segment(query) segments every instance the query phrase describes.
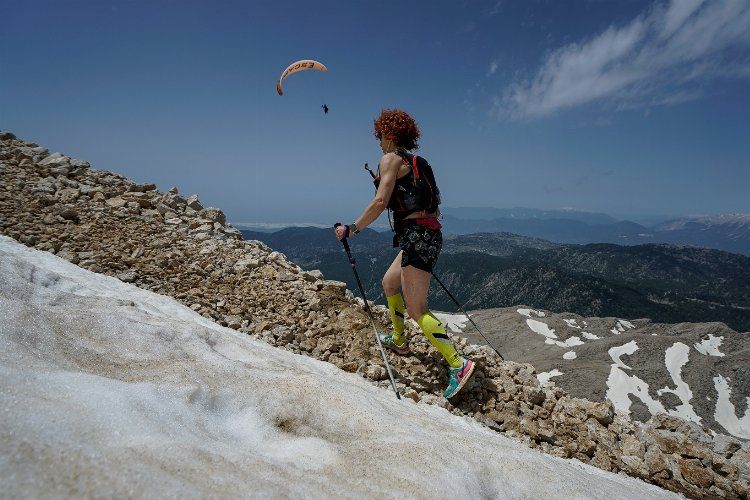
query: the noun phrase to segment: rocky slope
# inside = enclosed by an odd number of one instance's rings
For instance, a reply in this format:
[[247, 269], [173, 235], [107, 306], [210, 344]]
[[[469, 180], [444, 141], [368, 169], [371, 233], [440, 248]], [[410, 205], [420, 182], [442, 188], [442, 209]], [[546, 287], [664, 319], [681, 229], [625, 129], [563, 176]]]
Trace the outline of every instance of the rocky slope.
[[[363, 308], [346, 292], [344, 284], [324, 280], [320, 273], [304, 271], [258, 241], [242, 241], [239, 232], [227, 225], [220, 209], [202, 207], [196, 196], [184, 198], [175, 190], [165, 193], [110, 172], [92, 170], [87, 163], [48, 151], [5, 132], [0, 137], [0, 232], [37, 249], [46, 250], [86, 268], [174, 298], [207, 318], [292, 352], [318, 358], [365, 377], [387, 389], [385, 373]], [[454, 406], [438, 396], [448, 376], [439, 356], [410, 323], [413, 355], [390, 358], [402, 393], [409, 398], [446, 407], [453, 413], [472, 417], [494, 429], [553, 455], [576, 459], [608, 471], [621, 472], [693, 497], [747, 498], [750, 491], [750, 444], [725, 435], [712, 435], [698, 424], [660, 413], [643, 425], [615, 412], [612, 402], [591, 402], [573, 397], [555, 385], [540, 386], [534, 366], [499, 360], [487, 348], [469, 345], [465, 339], [456, 339], [464, 353], [474, 355], [480, 365], [472, 387]], [[375, 309], [381, 326], [387, 323], [387, 311], [382, 306]]]

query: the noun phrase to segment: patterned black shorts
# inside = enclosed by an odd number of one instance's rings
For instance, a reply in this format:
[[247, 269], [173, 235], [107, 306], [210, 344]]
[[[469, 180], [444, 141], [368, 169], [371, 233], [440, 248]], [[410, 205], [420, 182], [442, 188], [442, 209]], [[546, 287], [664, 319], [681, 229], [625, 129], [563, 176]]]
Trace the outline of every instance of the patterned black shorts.
[[411, 266], [431, 273], [441, 251], [443, 240], [441, 230], [434, 230], [407, 220], [403, 224], [396, 234], [395, 241], [402, 251], [401, 267]]

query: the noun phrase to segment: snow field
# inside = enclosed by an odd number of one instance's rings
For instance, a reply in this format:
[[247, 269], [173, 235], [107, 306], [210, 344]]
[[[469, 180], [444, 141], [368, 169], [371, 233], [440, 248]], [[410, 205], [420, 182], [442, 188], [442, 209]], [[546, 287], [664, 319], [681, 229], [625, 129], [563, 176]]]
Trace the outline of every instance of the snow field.
[[634, 479], [609, 473], [580, 463], [544, 455], [439, 407], [396, 399], [391, 392], [328, 364], [280, 350], [213, 323], [171, 299], [80, 268], [50, 254], [31, 249], [0, 236], [0, 309], [3, 319], [0, 325], [0, 480], [8, 497], [207, 497], [401, 497], [430, 498], [454, 496], [504, 498], [572, 497], [579, 498], [678, 498], [673, 494]]

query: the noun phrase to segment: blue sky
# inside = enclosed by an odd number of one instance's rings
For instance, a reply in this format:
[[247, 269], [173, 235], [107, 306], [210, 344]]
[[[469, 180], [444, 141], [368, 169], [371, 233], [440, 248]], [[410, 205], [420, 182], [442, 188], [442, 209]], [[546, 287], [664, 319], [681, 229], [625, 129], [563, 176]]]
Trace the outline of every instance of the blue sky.
[[[383, 107], [402, 107], [419, 121], [423, 135], [420, 152], [434, 164], [446, 206], [571, 207], [614, 214], [705, 214], [750, 211], [750, 1], [533, 1], [327, 2], [66, 1], [0, 0], [4, 26], [0, 33], [0, 127], [45, 146], [164, 189], [175, 185], [185, 194], [198, 193], [204, 204], [223, 208], [232, 222], [328, 222], [353, 220], [369, 200], [373, 190], [362, 164], [376, 165], [380, 154], [371, 123]], [[307, 57], [326, 63], [329, 72], [296, 74], [285, 80], [283, 98], [275, 94], [275, 82], [288, 63]]]

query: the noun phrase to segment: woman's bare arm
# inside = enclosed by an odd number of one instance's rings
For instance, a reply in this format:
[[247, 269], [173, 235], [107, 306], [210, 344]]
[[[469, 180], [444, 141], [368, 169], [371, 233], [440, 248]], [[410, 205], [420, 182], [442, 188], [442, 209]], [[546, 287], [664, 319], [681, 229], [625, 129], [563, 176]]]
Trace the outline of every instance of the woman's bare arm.
[[358, 229], [362, 230], [378, 218], [382, 212], [386, 209], [396, 182], [399, 168], [402, 162], [400, 157], [393, 153], [388, 153], [381, 158], [380, 167], [380, 183], [374, 198], [360, 216], [355, 222]]

